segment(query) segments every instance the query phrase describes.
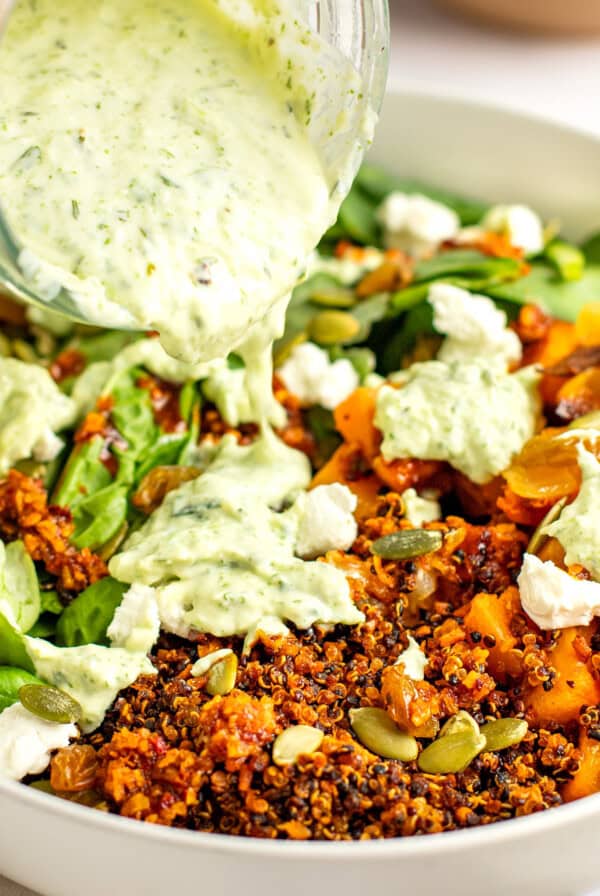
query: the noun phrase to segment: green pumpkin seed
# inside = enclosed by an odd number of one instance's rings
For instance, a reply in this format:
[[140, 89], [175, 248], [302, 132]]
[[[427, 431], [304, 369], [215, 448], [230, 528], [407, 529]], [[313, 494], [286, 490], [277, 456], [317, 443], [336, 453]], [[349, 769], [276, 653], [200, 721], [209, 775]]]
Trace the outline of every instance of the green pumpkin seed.
[[563, 497], [551, 507], [537, 527], [531, 537], [527, 547], [527, 553], [532, 554], [537, 554], [548, 539], [548, 537], [544, 530], [559, 517], [562, 510], [567, 502], [567, 498]]
[[327, 346], [349, 342], [357, 336], [360, 331], [360, 322], [349, 313], [337, 310], [322, 311], [313, 317], [309, 324], [308, 333], [310, 339], [323, 346]]
[[311, 294], [311, 299], [314, 303], [325, 307], [342, 309], [353, 307], [357, 302], [356, 294], [352, 290], [341, 287], [332, 287], [317, 289]]
[[34, 789], [42, 792], [54, 795], [56, 794], [49, 780], [39, 780], [32, 782], [29, 786]]
[[461, 710], [449, 719], [440, 730], [438, 738], [458, 734], [472, 734], [476, 736], [480, 733], [479, 725], [476, 721], [468, 712]]
[[566, 437], [568, 430], [589, 429], [600, 429], [600, 411], [596, 410], [586, 414], [574, 420], [568, 425], [567, 430], [564, 435]]
[[324, 737], [324, 732], [311, 726], [299, 724], [291, 726], [278, 735], [273, 744], [272, 757], [274, 764], [281, 766], [293, 765], [301, 755], [310, 755], [319, 749]]
[[222, 696], [228, 694], [235, 687], [238, 665], [238, 661], [237, 657], [234, 653], [230, 653], [225, 657], [212, 665], [208, 673], [206, 691], [212, 696]]
[[371, 752], [384, 758], [400, 760], [404, 762], [414, 761], [418, 754], [418, 744], [415, 738], [402, 731], [394, 722], [387, 712], [382, 709], [371, 707], [364, 707], [351, 710], [349, 714], [350, 723], [357, 738]]
[[503, 718], [486, 723], [481, 728], [481, 735], [485, 737], [486, 743], [485, 750], [490, 751], [495, 751], [502, 750], [520, 743], [526, 735], [528, 730], [528, 724], [524, 719], [510, 718]]
[[31, 345], [22, 339], [16, 338], [12, 340], [11, 346], [13, 355], [18, 359], [28, 363], [39, 363], [39, 359], [35, 351]]
[[373, 542], [371, 549], [373, 553], [385, 559], [405, 560], [415, 558], [436, 551], [441, 547], [443, 541], [442, 532], [435, 530], [413, 529], [406, 529], [382, 537]]
[[290, 356], [295, 348], [308, 340], [308, 335], [305, 331], [301, 331], [281, 345], [274, 355], [273, 360], [274, 369], [279, 369]]
[[0, 333], [0, 356], [7, 357], [11, 356], [12, 353], [10, 341], [4, 333]]
[[78, 722], [82, 716], [82, 706], [68, 694], [52, 686], [37, 684], [25, 684], [19, 690], [19, 698], [22, 704], [28, 711], [44, 720], [64, 724]]
[[433, 742], [419, 755], [418, 764], [421, 771], [430, 774], [441, 774], [458, 773], [464, 771], [480, 752], [485, 748], [486, 742], [485, 737], [472, 731], [462, 732], [440, 737]]

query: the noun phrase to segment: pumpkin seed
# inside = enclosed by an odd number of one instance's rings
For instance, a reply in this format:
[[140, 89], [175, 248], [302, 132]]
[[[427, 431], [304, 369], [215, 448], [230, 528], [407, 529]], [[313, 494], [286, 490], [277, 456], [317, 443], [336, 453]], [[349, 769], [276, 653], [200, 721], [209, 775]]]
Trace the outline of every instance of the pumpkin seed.
[[481, 727], [481, 735], [485, 737], [486, 743], [485, 750], [492, 751], [502, 750], [520, 743], [526, 735], [528, 730], [528, 724], [524, 719], [510, 718], [502, 718], [487, 723]]
[[6, 335], [0, 332], [0, 356], [8, 357], [12, 354], [10, 341]]
[[463, 734], [467, 735], [471, 733], [477, 736], [480, 732], [479, 726], [476, 721], [468, 712], [461, 710], [449, 719], [440, 730], [439, 737], [443, 737], [458, 734]]
[[38, 354], [44, 358], [48, 358], [56, 352], [56, 339], [46, 330], [40, 327], [32, 327], [32, 331], [35, 341], [35, 347]]
[[418, 764], [421, 771], [431, 774], [441, 774], [458, 773], [464, 771], [480, 752], [485, 748], [486, 742], [485, 737], [472, 731], [463, 731], [458, 733], [440, 737], [433, 742], [419, 755]]
[[600, 411], [596, 410], [586, 414], [574, 420], [568, 425], [567, 430], [564, 434], [566, 437], [569, 430], [588, 429], [600, 429]]
[[212, 665], [208, 673], [208, 677], [206, 687], [206, 691], [212, 696], [222, 696], [227, 694], [235, 687], [238, 665], [238, 661], [237, 657], [234, 653], [230, 653], [225, 657]]
[[308, 332], [309, 337], [317, 343], [323, 346], [345, 343], [355, 338], [360, 331], [360, 324], [358, 320], [347, 312], [336, 310], [319, 312], [309, 323]]
[[49, 780], [42, 780], [33, 781], [29, 786], [32, 788], [42, 792], [54, 795], [56, 793], [53, 788]]
[[405, 560], [415, 558], [436, 551], [441, 547], [443, 540], [442, 533], [436, 530], [408, 529], [392, 533], [382, 537], [373, 542], [371, 549], [373, 553], [385, 559]]
[[13, 355], [18, 359], [28, 363], [39, 363], [39, 359], [35, 351], [31, 345], [22, 339], [16, 338], [12, 340], [11, 346]]
[[558, 518], [567, 501], [567, 497], [563, 497], [550, 508], [535, 530], [531, 537], [527, 547], [527, 552], [531, 554], [537, 554], [548, 539], [548, 535], [543, 530]]
[[274, 764], [281, 766], [293, 765], [301, 755], [309, 755], [318, 750], [324, 738], [324, 732], [311, 726], [299, 724], [291, 726], [278, 735], [273, 744], [272, 757]]
[[418, 756], [418, 744], [415, 738], [402, 731], [387, 713], [382, 709], [371, 707], [363, 707], [350, 711], [349, 717], [352, 728], [359, 741], [369, 750], [373, 753], [387, 759], [396, 759], [405, 762], [413, 761]]
[[19, 689], [19, 698], [22, 704], [28, 711], [44, 720], [64, 724], [78, 722], [82, 716], [82, 709], [79, 703], [68, 694], [52, 686], [31, 683], [24, 685]]
[[357, 302], [357, 298], [355, 294], [352, 290], [341, 287], [331, 287], [327, 288], [316, 289], [311, 295], [311, 299], [314, 303], [325, 307], [342, 309], [353, 307]]
[[281, 345], [278, 350], [274, 355], [273, 360], [274, 369], [280, 368], [289, 357], [295, 348], [308, 340], [308, 335], [305, 331], [301, 331]]

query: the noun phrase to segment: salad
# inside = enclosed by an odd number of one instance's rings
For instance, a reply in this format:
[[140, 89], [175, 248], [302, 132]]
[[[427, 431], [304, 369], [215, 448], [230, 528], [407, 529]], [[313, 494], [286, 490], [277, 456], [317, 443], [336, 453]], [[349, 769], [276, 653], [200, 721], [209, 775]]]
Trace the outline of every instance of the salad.
[[346, 840], [404, 836], [470, 827], [536, 812], [600, 791], [600, 236], [576, 247], [526, 205], [491, 206], [401, 179], [367, 163], [296, 289], [274, 352], [275, 373], [267, 423], [254, 419], [242, 358], [234, 354], [195, 371], [166, 355], [154, 333], [137, 334], [86, 327], [3, 300], [0, 306], [0, 776], [102, 811], [179, 828], [266, 838]]

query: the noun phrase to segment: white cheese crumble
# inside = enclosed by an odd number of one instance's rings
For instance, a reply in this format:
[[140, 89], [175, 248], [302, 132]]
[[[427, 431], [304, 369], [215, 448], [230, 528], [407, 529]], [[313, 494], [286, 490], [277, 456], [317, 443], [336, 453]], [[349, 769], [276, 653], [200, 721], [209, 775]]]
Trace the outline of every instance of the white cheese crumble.
[[483, 218], [481, 224], [485, 229], [506, 235], [512, 245], [523, 250], [526, 255], [536, 255], [544, 249], [544, 239], [543, 224], [538, 214], [526, 205], [516, 205], [498, 205], [491, 208]]
[[551, 630], [589, 624], [593, 617], [600, 615], [600, 583], [575, 579], [550, 561], [543, 562], [535, 555], [525, 554], [521, 571], [517, 580], [520, 591], [521, 603], [526, 614], [543, 630]]
[[448, 284], [440, 282], [432, 284], [427, 298], [434, 310], [433, 322], [435, 329], [446, 337], [438, 354], [438, 359], [446, 362], [457, 361], [464, 361], [480, 358], [488, 363], [497, 361], [505, 365], [520, 361], [522, 354], [522, 346], [516, 333], [507, 328], [507, 318], [505, 313], [496, 307], [492, 300], [482, 295], [472, 294], [467, 290]]
[[13, 358], [0, 358], [0, 472], [4, 472], [19, 460], [29, 458], [36, 451], [48, 457], [56, 451], [57, 446], [53, 433], [75, 423], [76, 409], [74, 402], [62, 393], [47, 371], [39, 365], [26, 363]]
[[229, 648], [224, 648], [212, 652], [198, 659], [191, 669], [191, 675], [194, 677], [200, 677], [204, 675], [218, 662], [233, 654], [233, 651]]
[[456, 236], [460, 229], [460, 222], [456, 213], [448, 207], [425, 196], [419, 194], [409, 195], [397, 191], [391, 193], [378, 208], [376, 216], [384, 229], [386, 246], [403, 250], [415, 255], [422, 255], [435, 250], [443, 242]]
[[418, 681], [424, 680], [424, 673], [428, 660], [418, 643], [412, 636], [408, 635], [408, 646], [398, 657], [394, 665], [404, 664], [404, 674], [413, 680]]
[[404, 491], [401, 496], [404, 506], [404, 514], [406, 519], [416, 528], [420, 527], [425, 523], [440, 520], [442, 515], [439, 502], [435, 497], [431, 497], [424, 493], [421, 497], [414, 488], [409, 488]]
[[289, 357], [277, 371], [278, 375], [288, 389], [305, 405], [320, 405], [329, 410], [333, 410], [359, 386], [359, 376], [349, 359], [339, 359], [332, 362], [326, 352], [313, 343], [305, 342], [295, 347]]
[[320, 486], [309, 492], [301, 494], [294, 504], [300, 515], [296, 546], [296, 554], [304, 559], [313, 559], [323, 555], [331, 550], [348, 550], [356, 539], [358, 532], [358, 526], [353, 515], [357, 505], [357, 498], [347, 487], [338, 483]]
[[71, 738], [75, 738], [79, 732], [74, 724], [63, 724], [46, 721], [32, 714], [19, 703], [15, 703], [0, 713], [0, 777], [16, 780], [20, 780], [29, 774], [39, 774], [47, 768], [53, 750], [68, 746]]
[[160, 622], [155, 588], [137, 583], [132, 585], [124, 595], [121, 604], [117, 607], [112, 621], [107, 631], [107, 635], [113, 647], [119, 647], [129, 651], [148, 653], [159, 638]]
[[582, 483], [576, 499], [564, 508], [556, 521], [545, 527], [544, 534], [557, 538], [565, 552], [565, 565], [579, 564], [585, 568], [596, 581], [600, 581], [600, 530], [599, 519], [600, 497], [600, 464], [594, 455], [580, 443], [577, 447], [579, 464], [582, 476]]
[[375, 424], [384, 437], [381, 449], [385, 460], [412, 457], [421, 459], [446, 461], [476, 483], [482, 484], [506, 469], [512, 458], [534, 434], [541, 402], [537, 391], [538, 373], [530, 366], [510, 375], [496, 366], [488, 368], [477, 362], [453, 362], [449, 364], [438, 360], [416, 364], [403, 373], [401, 387], [382, 386], [377, 397]]
[[64, 445], [64, 441], [58, 436], [48, 427], [42, 432], [32, 448], [32, 455], [35, 460], [42, 463], [50, 462], [56, 458], [60, 453]]

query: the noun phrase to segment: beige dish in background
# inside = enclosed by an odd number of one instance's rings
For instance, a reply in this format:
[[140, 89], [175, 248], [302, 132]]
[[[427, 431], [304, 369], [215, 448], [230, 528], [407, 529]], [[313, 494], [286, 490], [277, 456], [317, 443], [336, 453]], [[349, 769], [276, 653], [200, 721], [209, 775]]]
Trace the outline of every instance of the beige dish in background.
[[600, 33], [600, 0], [571, 0], [567, 3], [562, 0], [436, 0], [440, 6], [501, 26], [525, 30], [530, 32], [559, 33], [584, 36], [591, 33]]

